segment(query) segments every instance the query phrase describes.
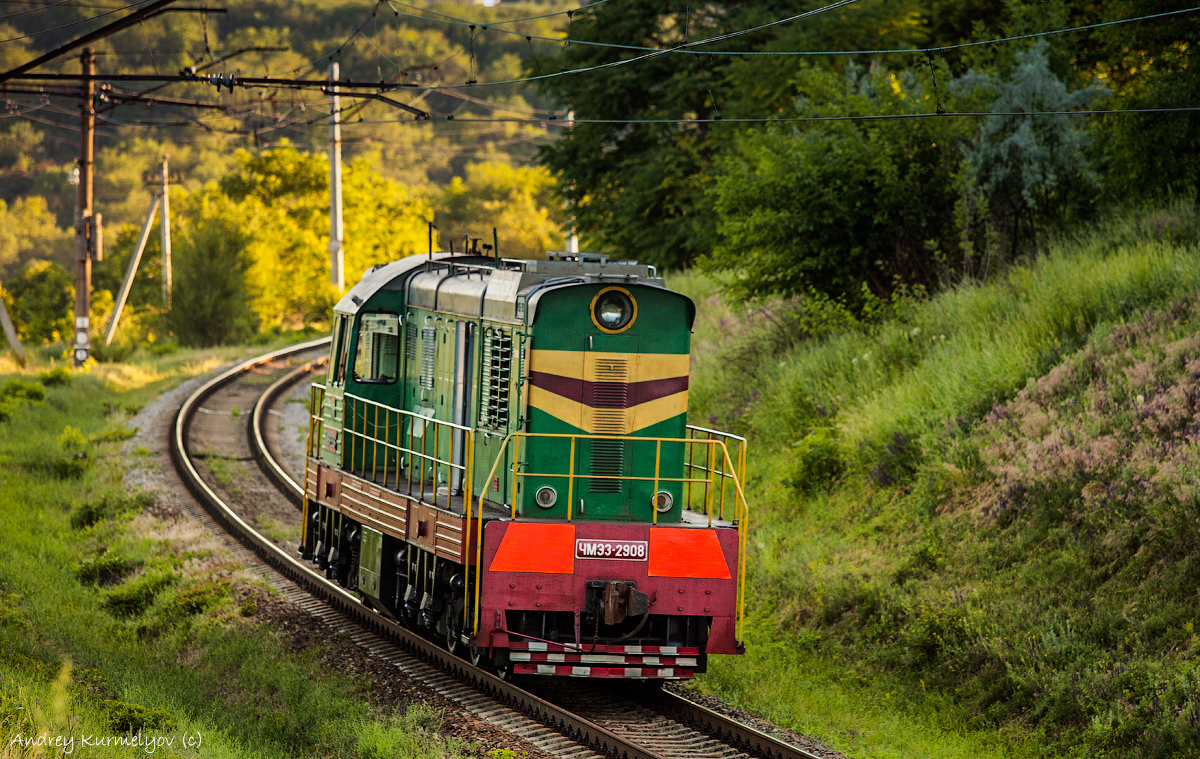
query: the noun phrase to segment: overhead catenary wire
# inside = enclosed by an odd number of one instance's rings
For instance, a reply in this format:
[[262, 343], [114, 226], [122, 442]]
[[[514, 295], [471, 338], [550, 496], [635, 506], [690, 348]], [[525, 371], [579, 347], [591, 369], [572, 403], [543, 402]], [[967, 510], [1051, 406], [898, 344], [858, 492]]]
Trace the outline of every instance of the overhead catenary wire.
[[50, 28], [11, 38], [0, 40], [0, 44], [31, 38], [99, 19], [116, 12], [133, 8], [143, 4], [147, 0], [140, 0], [137, 2], [110, 9], [103, 13]]
[[498, 22], [483, 23], [437, 13], [441, 20], [395, 10], [395, 5], [425, 10], [396, 0], [386, 0], [395, 13], [415, 19], [461, 26], [477, 26], [481, 29], [547, 42], [646, 52], [662, 52], [701, 56], [827, 56], [905, 54], [920, 54], [953, 50], [1064, 34], [1169, 17], [1200, 11], [1200, 6], [1064, 28], [991, 39], [927, 47], [835, 50], [704, 50], [689, 45], [700, 45], [719, 40], [720, 37], [694, 42], [687, 46], [664, 48], [586, 40], [573, 37], [551, 37], [495, 28]]
[[454, 85], [440, 85], [438, 89], [451, 89], [458, 88], [516, 84], [614, 68], [666, 55], [679, 50], [739, 37], [824, 13], [859, 2], [859, 0], [839, 0], [821, 7], [746, 29], [738, 30], [700, 41], [685, 43], [669, 48], [654, 49], [640, 56], [584, 67], [559, 71], [535, 76], [496, 81]]

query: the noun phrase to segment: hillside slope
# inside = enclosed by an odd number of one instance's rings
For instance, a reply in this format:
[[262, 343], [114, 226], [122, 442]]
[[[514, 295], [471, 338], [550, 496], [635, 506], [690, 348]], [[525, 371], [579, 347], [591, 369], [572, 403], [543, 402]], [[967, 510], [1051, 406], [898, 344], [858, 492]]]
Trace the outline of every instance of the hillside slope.
[[[712, 283], [689, 277], [677, 283], [701, 301], [692, 414], [746, 431], [752, 439], [754, 643], [760, 647], [745, 663], [721, 663], [704, 684], [774, 717], [806, 726], [857, 756], [904, 756], [917, 749], [902, 736], [866, 734], [836, 721], [814, 726], [813, 699], [777, 678], [758, 683], [761, 674], [787, 667], [826, 672], [830, 689], [898, 719], [897, 731], [998, 736], [1001, 754], [1145, 757], [1200, 755], [1200, 676], [1196, 671], [1199, 561], [1195, 549], [1200, 521], [1200, 260], [1194, 207], [1178, 204], [1063, 238], [1037, 259], [986, 285], [960, 286], [928, 300], [900, 301], [871, 326], [842, 320], [822, 339], [799, 340], [784, 304], [740, 314], [711, 295]], [[965, 745], [949, 741], [924, 755], [962, 755]]]

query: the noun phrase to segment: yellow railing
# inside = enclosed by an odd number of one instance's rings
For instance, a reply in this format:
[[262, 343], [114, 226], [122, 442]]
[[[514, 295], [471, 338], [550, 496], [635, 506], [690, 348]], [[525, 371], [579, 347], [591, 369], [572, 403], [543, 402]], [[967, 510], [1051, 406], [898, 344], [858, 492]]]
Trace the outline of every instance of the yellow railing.
[[[693, 437], [689, 427], [689, 438], [667, 438], [513, 432], [506, 437], [477, 497], [468, 494], [466, 515], [468, 526], [475, 517], [474, 631], [479, 629], [481, 611], [480, 600], [482, 574], [483, 520], [483, 503], [488, 484], [492, 482], [511, 443], [512, 447], [512, 496], [511, 517], [516, 518], [518, 478], [560, 478], [568, 480], [567, 520], [571, 521], [576, 479], [594, 480], [599, 479], [654, 482], [652, 493], [658, 493], [660, 483], [671, 482], [683, 483], [689, 489], [702, 484], [709, 526], [713, 523], [716, 494], [721, 493], [721, 515], [725, 505], [724, 495], [728, 485], [732, 483], [733, 517], [738, 523], [738, 546], [736, 634], [741, 641], [744, 610], [746, 536], [748, 528], [748, 506], [738, 474], [744, 470], [746, 440], [740, 437], [702, 428], [694, 428], [706, 437]], [[608, 440], [636, 442], [654, 442], [656, 446], [655, 477], [583, 474], [576, 473], [577, 440]], [[568, 472], [537, 472], [520, 470], [521, 440], [530, 438], [570, 440]], [[687, 461], [685, 474], [699, 472], [699, 476], [661, 477], [661, 456], [663, 443], [687, 445]], [[472, 589], [468, 583], [464, 589], [464, 624], [468, 623]], [[695, 463], [694, 447], [704, 448], [703, 464]], [[734, 441], [738, 464], [731, 457], [727, 441]], [[658, 510], [651, 502], [652, 523], [657, 523]], [[478, 511], [473, 514], [473, 503], [478, 504]]]
[[[652, 493], [657, 493], [661, 482], [683, 483], [687, 493], [683, 507], [692, 507], [694, 487], [701, 488], [701, 512], [707, 514], [710, 527], [714, 518], [725, 519], [727, 504], [732, 508], [731, 518], [738, 523], [738, 545], [736, 634], [739, 641], [743, 635], [746, 549], [749, 515], [742, 482], [746, 463], [746, 438], [689, 424], [686, 438], [666, 438], [514, 432], [505, 438], [477, 497], [473, 492], [474, 440], [471, 428], [433, 419], [351, 395], [345, 395], [343, 449], [348, 467], [398, 490], [404, 478], [410, 496], [415, 482], [423, 501], [426, 471], [433, 486], [433, 505], [437, 505], [439, 470], [448, 472], [446, 508], [450, 507], [454, 473], [461, 473], [467, 530], [466, 545], [471, 546], [471, 525], [474, 520], [475, 586], [464, 584], [464, 625], [471, 623], [472, 592], [474, 596], [474, 630], [480, 629], [484, 496], [512, 444], [512, 517], [516, 518], [518, 478], [538, 477], [567, 479], [567, 518], [571, 521], [576, 479], [603, 479], [654, 482]], [[580, 440], [609, 440], [656, 443], [654, 477], [586, 474], [575, 473]], [[521, 440], [530, 438], [569, 439], [569, 459], [567, 473], [520, 471]], [[309, 430], [306, 445], [308, 456], [318, 455], [324, 424], [322, 416], [326, 387], [315, 383], [310, 390]], [[685, 477], [666, 477], [661, 474], [661, 456], [664, 443], [685, 445]], [[401, 445], [402, 419], [410, 419], [406, 445]], [[441, 457], [442, 438], [448, 439], [448, 458]], [[658, 510], [651, 503], [652, 522], [657, 524]], [[456, 448], [461, 451], [461, 462], [454, 461]], [[308, 470], [305, 466], [305, 494], [308, 490]], [[415, 435], [416, 425], [422, 425], [422, 435]], [[365, 432], [369, 419], [374, 433]], [[387, 452], [379, 457], [380, 447]]]
[[[713, 462], [710, 457], [697, 463], [694, 456], [697, 446], [689, 446], [685, 472], [699, 471], [707, 473], [719, 482], [716, 489], [718, 504], [717, 510], [719, 518], [724, 519], [727, 492], [732, 489], [726, 486], [742, 481], [745, 471], [747, 442], [746, 438], [730, 433], [693, 425], [687, 425], [687, 440], [720, 440], [724, 442], [727, 450], [732, 449], [730, 457], [733, 463], [731, 470], [725, 472], [723, 462]], [[686, 486], [685, 506], [691, 508], [693, 501], [692, 482]], [[707, 488], [702, 494], [701, 503], [707, 503], [709, 495]], [[709, 453], [714, 449], [705, 446], [704, 452]]]
[[[474, 444], [473, 431], [467, 426], [438, 420], [346, 393], [343, 449], [345, 468], [381, 485], [412, 495], [416, 496], [439, 507], [440, 475], [444, 475], [446, 488], [444, 509], [453, 510], [452, 499], [455, 488], [455, 475], [460, 475], [464, 501], [470, 500]], [[427, 477], [431, 491], [430, 498], [425, 498]], [[402, 420], [408, 420], [406, 436]], [[447, 454], [442, 454], [444, 442]]]

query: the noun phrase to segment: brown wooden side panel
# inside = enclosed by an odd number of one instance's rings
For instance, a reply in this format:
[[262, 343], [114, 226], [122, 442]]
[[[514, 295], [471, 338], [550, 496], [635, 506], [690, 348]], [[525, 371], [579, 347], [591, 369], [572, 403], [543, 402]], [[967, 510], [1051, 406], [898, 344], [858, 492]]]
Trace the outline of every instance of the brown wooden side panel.
[[318, 466], [315, 486], [316, 490], [315, 499], [323, 505], [336, 511], [341, 511], [341, 499], [343, 487], [343, 476], [341, 472], [330, 467]]
[[344, 513], [354, 515], [358, 521], [395, 537], [403, 538], [406, 533], [408, 525], [408, 500], [402, 496], [381, 488], [351, 475], [343, 475], [342, 509]]
[[353, 475], [319, 464], [313, 479], [316, 483], [316, 500], [343, 513], [362, 524], [389, 535], [419, 546], [439, 557], [460, 563], [473, 563], [473, 534], [469, 546], [466, 539], [467, 529], [466, 516], [417, 501]]

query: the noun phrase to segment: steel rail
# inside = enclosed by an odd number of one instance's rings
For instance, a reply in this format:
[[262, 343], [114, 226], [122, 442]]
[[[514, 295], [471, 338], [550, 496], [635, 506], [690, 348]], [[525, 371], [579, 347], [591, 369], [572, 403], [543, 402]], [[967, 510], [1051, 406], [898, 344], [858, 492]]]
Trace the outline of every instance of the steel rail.
[[303, 504], [303, 489], [271, 453], [266, 443], [266, 437], [263, 422], [267, 411], [284, 392], [303, 379], [317, 367], [328, 363], [328, 356], [323, 356], [306, 363], [272, 383], [260, 396], [247, 420], [249, 438], [251, 442], [251, 453], [265, 474], [293, 504], [300, 508]]
[[173, 463], [189, 490], [214, 519], [270, 566], [347, 617], [418, 658], [438, 667], [448, 674], [511, 708], [555, 729], [584, 746], [603, 754], [622, 759], [664, 759], [660, 756], [580, 716], [477, 668], [363, 605], [359, 599], [260, 535], [234, 512], [202, 478], [187, 452], [188, 426], [203, 401], [256, 366], [304, 353], [329, 344], [328, 337], [245, 360], [198, 388], [181, 404], [169, 433], [169, 452]]

